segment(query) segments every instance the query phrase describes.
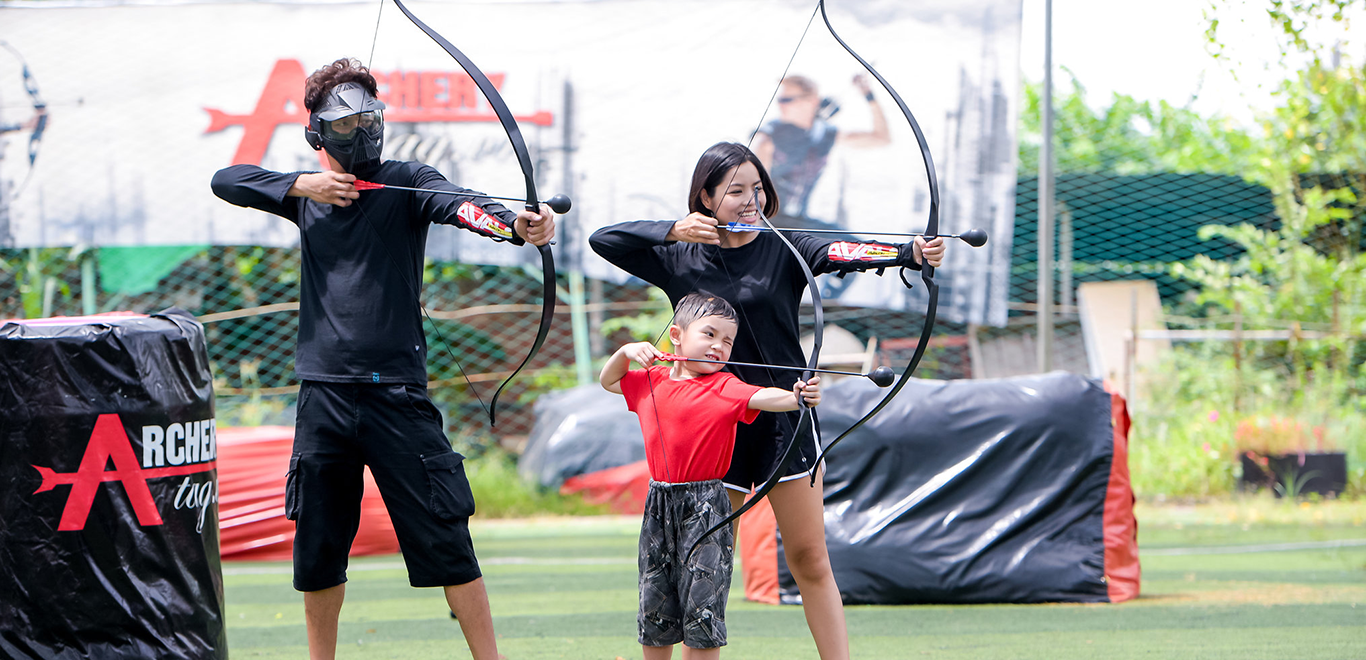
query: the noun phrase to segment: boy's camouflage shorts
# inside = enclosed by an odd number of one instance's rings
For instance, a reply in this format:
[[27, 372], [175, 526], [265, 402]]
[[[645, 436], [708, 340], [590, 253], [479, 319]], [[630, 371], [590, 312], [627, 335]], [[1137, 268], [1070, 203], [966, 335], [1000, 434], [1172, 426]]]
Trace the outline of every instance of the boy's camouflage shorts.
[[672, 484], [652, 481], [647, 497], [639, 545], [639, 577], [640, 607], [638, 616], [639, 642], [646, 646], [667, 646], [681, 642], [689, 647], [700, 649], [720, 647], [726, 644], [725, 610], [733, 566], [733, 532], [730, 524], [708, 537], [684, 567], [685, 556], [697, 538], [731, 512], [730, 502], [720, 480]]

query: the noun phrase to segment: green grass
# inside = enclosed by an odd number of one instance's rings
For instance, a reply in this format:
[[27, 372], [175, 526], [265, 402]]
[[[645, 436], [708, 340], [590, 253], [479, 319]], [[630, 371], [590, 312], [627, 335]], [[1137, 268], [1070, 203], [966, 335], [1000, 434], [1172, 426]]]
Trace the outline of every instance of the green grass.
[[610, 513], [609, 506], [588, 504], [578, 495], [564, 496], [555, 491], [543, 489], [521, 478], [516, 471], [515, 457], [503, 450], [495, 449], [465, 461], [465, 468], [477, 506], [479, 516], [483, 518], [519, 518], [539, 515], [590, 516]]
[[[1099, 605], [864, 606], [846, 608], [853, 658], [1105, 658], [1111, 660], [1134, 658], [1366, 658], [1366, 546], [1244, 553], [1210, 552], [1234, 546], [1366, 539], [1366, 503], [1337, 502], [1304, 506], [1278, 504], [1264, 498], [1190, 507], [1139, 506], [1144, 596], [1128, 603]], [[509, 658], [639, 658], [635, 637], [635, 547], [638, 521], [627, 517], [479, 522], [472, 526], [489, 589], [501, 652]], [[339, 658], [469, 658], [457, 623], [449, 619], [440, 589], [410, 589], [398, 556], [354, 559], [341, 623]], [[306, 658], [301, 596], [290, 588], [289, 564], [229, 563], [224, 565], [230, 649], [234, 658]], [[745, 603], [737, 578], [729, 607], [730, 644], [722, 654], [732, 658], [784, 659], [817, 657], [800, 609]]]

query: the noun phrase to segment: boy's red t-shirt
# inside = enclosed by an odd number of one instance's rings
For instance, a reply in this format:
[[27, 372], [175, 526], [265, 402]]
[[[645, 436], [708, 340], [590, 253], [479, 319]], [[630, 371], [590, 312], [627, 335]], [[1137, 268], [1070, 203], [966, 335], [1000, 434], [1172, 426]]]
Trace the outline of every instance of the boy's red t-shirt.
[[619, 382], [628, 406], [639, 417], [644, 437], [648, 464], [652, 480], [675, 483], [721, 479], [729, 469], [738, 423], [752, 423], [760, 411], [748, 408], [749, 399], [763, 387], [747, 384], [726, 371], [684, 380], [670, 379], [670, 366], [656, 366], [629, 372]]

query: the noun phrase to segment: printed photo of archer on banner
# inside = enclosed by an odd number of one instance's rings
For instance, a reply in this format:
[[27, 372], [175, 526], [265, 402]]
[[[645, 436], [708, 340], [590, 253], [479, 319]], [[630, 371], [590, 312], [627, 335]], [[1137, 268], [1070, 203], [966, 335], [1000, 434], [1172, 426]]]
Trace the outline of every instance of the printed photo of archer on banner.
[[[358, 57], [375, 72], [385, 104], [383, 156], [430, 163], [455, 184], [510, 199], [508, 208], [519, 208], [527, 192], [518, 159], [492, 108], [458, 64], [394, 10], [377, 15], [378, 3], [164, 3], [138, 6], [7, 7], [6, 49], [0, 59], [0, 246], [70, 246], [297, 245], [299, 231], [281, 218], [220, 203], [207, 186], [215, 170], [248, 162], [279, 171], [317, 171], [320, 159], [304, 140], [303, 77], [340, 57]], [[619, 280], [625, 276], [589, 251], [586, 237], [599, 227], [630, 220], [683, 218], [693, 165], [708, 146], [724, 140], [749, 144], [773, 173], [782, 205], [776, 226], [846, 232], [862, 240], [908, 241], [856, 232], [924, 232], [932, 200], [921, 147], [892, 95], [830, 36], [812, 0], [772, 0], [724, 4], [701, 3], [564, 1], [548, 3], [412, 3], [426, 22], [449, 36], [485, 72], [515, 117], [528, 148], [538, 195], [569, 194], [574, 208], [558, 222], [557, 265], [598, 278]], [[1004, 324], [1014, 210], [1021, 5], [1010, 0], [928, 3], [837, 0], [826, 6], [833, 29], [892, 85], [921, 126], [938, 180], [941, 234], [982, 228], [992, 239], [978, 249], [953, 239], [945, 267], [936, 272], [943, 317], [962, 322]], [[822, 293], [835, 304], [924, 309], [925, 287], [908, 288], [891, 272], [823, 279]], [[428, 241], [430, 257], [496, 265], [537, 265], [537, 252], [491, 242], [459, 229], [436, 227]], [[114, 77], [88, 63], [119, 51], [121, 72]], [[511, 41], [490, 25], [557, 37]]]

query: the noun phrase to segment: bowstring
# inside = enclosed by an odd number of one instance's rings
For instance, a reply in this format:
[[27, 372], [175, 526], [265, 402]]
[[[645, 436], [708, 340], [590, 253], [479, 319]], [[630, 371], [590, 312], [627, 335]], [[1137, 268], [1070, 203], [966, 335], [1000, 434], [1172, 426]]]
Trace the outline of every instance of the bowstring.
[[[354, 205], [361, 214], [395, 267], [401, 272], [405, 282], [412, 291], [424, 316], [433, 329], [444, 348], [448, 357], [454, 362], [465, 381], [470, 392], [474, 394], [484, 412], [488, 414], [488, 408], [482, 399], [469, 376], [445, 339], [438, 326], [429, 314], [421, 300], [420, 285], [409, 280], [407, 272], [402, 269], [398, 261], [393, 255], [378, 228], [365, 211], [361, 204], [361, 200], [357, 199]], [[425, 268], [425, 257], [422, 267]]]
[[667, 447], [665, 446], [663, 426], [659, 413], [657, 395], [653, 387], [653, 378], [650, 371], [653, 366], [647, 365], [645, 371], [646, 380], [649, 388], [652, 407], [656, 421], [656, 425], [658, 436], [657, 441], [660, 447], [660, 453], [665, 473], [666, 480], [670, 483], [674, 483], [668, 463], [667, 454]]
[[[753, 141], [761, 129], [766, 118], [798, 53], [820, 8], [819, 2], [809, 18], [779, 78], [779, 82], [775, 85], [768, 101], [765, 105], [755, 129], [751, 132], [746, 144], [747, 149], [751, 149]], [[659, 422], [658, 403], [651, 379], [647, 377], [647, 382], [650, 386], [651, 396], [659, 434], [658, 440], [661, 447], [661, 454], [665, 459], [666, 478], [672, 479], [668, 471], [663, 425]], [[676, 319], [677, 309], [675, 304], [670, 317], [652, 344], [657, 347]], [[755, 344], [761, 362], [769, 363], [762, 350], [761, 343], [751, 328], [747, 328]], [[708, 254], [708, 263], [718, 263], [716, 258], [720, 253], [721, 247], [716, 245], [716, 249]], [[688, 288], [690, 293], [706, 271], [701, 268]], [[734, 279], [724, 261], [719, 262], [729, 281], [734, 288]], [[738, 165], [725, 185], [716, 190], [728, 189], [738, 172]], [[748, 327], [748, 322], [737, 300], [733, 306], [742, 316], [742, 320]], [[765, 367], [773, 382], [777, 382], [773, 372], [774, 367], [770, 365]], [[758, 208], [756, 190], [754, 202]], [[779, 419], [786, 419], [786, 415], [780, 415]], [[713, 211], [710, 216], [715, 217]], [[763, 209], [758, 209], [761, 214]]]
[[[438, 325], [431, 316], [421, 299], [420, 272], [418, 282], [409, 281], [408, 273], [402, 269], [384, 239], [377, 226], [365, 211], [360, 199], [356, 199], [355, 205], [390, 260], [401, 273], [405, 283], [412, 291], [421, 311], [445, 350], [447, 356], [456, 366], [471, 393], [475, 396], [482, 410], [491, 417], [491, 413], [468, 374], [446, 340]], [[369, 60], [366, 65], [367, 72], [372, 67], [385, 1], [381, 0], [376, 18]], [[425, 270], [425, 256], [421, 267]]]
[[808, 32], [820, 7], [818, 3], [803, 31], [779, 79], [779, 83], [775, 86], [768, 102], [765, 106], [755, 130], [747, 143], [747, 148], [752, 144], [753, 140], [763, 126], [763, 122], [766, 118], [767, 114], [782, 86], [782, 81], [786, 78]]
[[385, 0], [380, 0], [375, 25], [374, 34], [372, 38], [372, 45], [369, 58], [366, 65], [368, 71], [371, 67], [377, 43], [378, 34], [381, 23], [383, 8], [385, 4]]

